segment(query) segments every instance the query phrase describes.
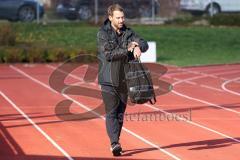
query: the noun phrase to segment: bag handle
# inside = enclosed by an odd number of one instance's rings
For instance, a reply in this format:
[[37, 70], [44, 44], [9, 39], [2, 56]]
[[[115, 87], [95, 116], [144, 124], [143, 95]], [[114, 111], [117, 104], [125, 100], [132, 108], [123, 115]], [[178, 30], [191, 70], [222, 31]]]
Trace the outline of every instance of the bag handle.
[[148, 101], [153, 105], [156, 103], [156, 99], [155, 95], [152, 102], [152, 99]]
[[140, 63], [141, 63], [141, 60], [139, 56], [138, 58], [135, 59]]

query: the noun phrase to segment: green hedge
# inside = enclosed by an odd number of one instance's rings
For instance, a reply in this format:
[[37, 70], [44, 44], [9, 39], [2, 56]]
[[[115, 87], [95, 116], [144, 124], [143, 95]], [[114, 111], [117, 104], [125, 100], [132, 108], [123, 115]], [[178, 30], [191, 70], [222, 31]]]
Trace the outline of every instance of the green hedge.
[[[24, 62], [22, 63], [28, 62], [32, 63], [39, 62], [37, 63], [54, 62], [62, 62], [68, 60], [73, 61], [71, 62], [95, 61], [96, 58], [90, 56], [88, 59], [81, 59], [75, 58], [80, 55], [84, 55], [87, 54], [83, 51], [73, 50], [75, 49], [70, 50], [66, 50], [62, 48], [53, 48], [30, 46], [26, 46], [24, 47], [1, 47], [0, 50], [0, 63], [5, 63]], [[92, 53], [90, 53], [90, 55], [95, 55]]]
[[16, 43], [16, 34], [11, 25], [9, 24], [2, 24], [4, 25], [0, 25], [0, 46], [14, 46]]
[[191, 25], [198, 21], [206, 20], [207, 21], [209, 25], [220, 26], [240, 26], [240, 13], [222, 13], [215, 15], [212, 17], [204, 15], [202, 16], [190, 16], [187, 14], [177, 16], [173, 19], [166, 21], [166, 24], [187, 25]]
[[219, 14], [209, 18], [209, 22], [211, 25], [220, 26], [218, 25], [231, 26], [240, 26], [240, 14], [236, 14], [238, 13], [234, 14]]

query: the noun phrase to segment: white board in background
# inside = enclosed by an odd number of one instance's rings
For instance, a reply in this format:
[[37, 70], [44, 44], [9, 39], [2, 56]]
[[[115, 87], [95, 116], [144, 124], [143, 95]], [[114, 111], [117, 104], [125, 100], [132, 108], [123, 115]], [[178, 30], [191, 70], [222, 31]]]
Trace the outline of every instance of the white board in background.
[[157, 61], [156, 46], [156, 42], [152, 41], [148, 41], [150, 42], [147, 42], [149, 46], [149, 48], [146, 52], [142, 53], [140, 58], [141, 62], [146, 63], [156, 63]]

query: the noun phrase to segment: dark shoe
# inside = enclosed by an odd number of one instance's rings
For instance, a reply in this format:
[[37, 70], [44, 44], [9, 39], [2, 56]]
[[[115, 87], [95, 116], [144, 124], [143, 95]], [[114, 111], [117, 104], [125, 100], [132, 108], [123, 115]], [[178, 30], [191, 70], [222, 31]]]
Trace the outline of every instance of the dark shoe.
[[122, 149], [120, 143], [113, 143], [111, 146], [111, 150], [113, 154], [113, 156], [121, 156]]

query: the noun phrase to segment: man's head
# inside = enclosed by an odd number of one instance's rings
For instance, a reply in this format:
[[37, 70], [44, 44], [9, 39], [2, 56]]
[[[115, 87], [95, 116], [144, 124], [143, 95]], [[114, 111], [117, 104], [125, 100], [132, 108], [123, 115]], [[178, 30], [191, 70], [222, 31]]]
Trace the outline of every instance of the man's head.
[[108, 7], [108, 17], [111, 22], [111, 24], [115, 30], [118, 30], [122, 28], [124, 24], [125, 21], [124, 12], [123, 8], [118, 4], [114, 4]]

